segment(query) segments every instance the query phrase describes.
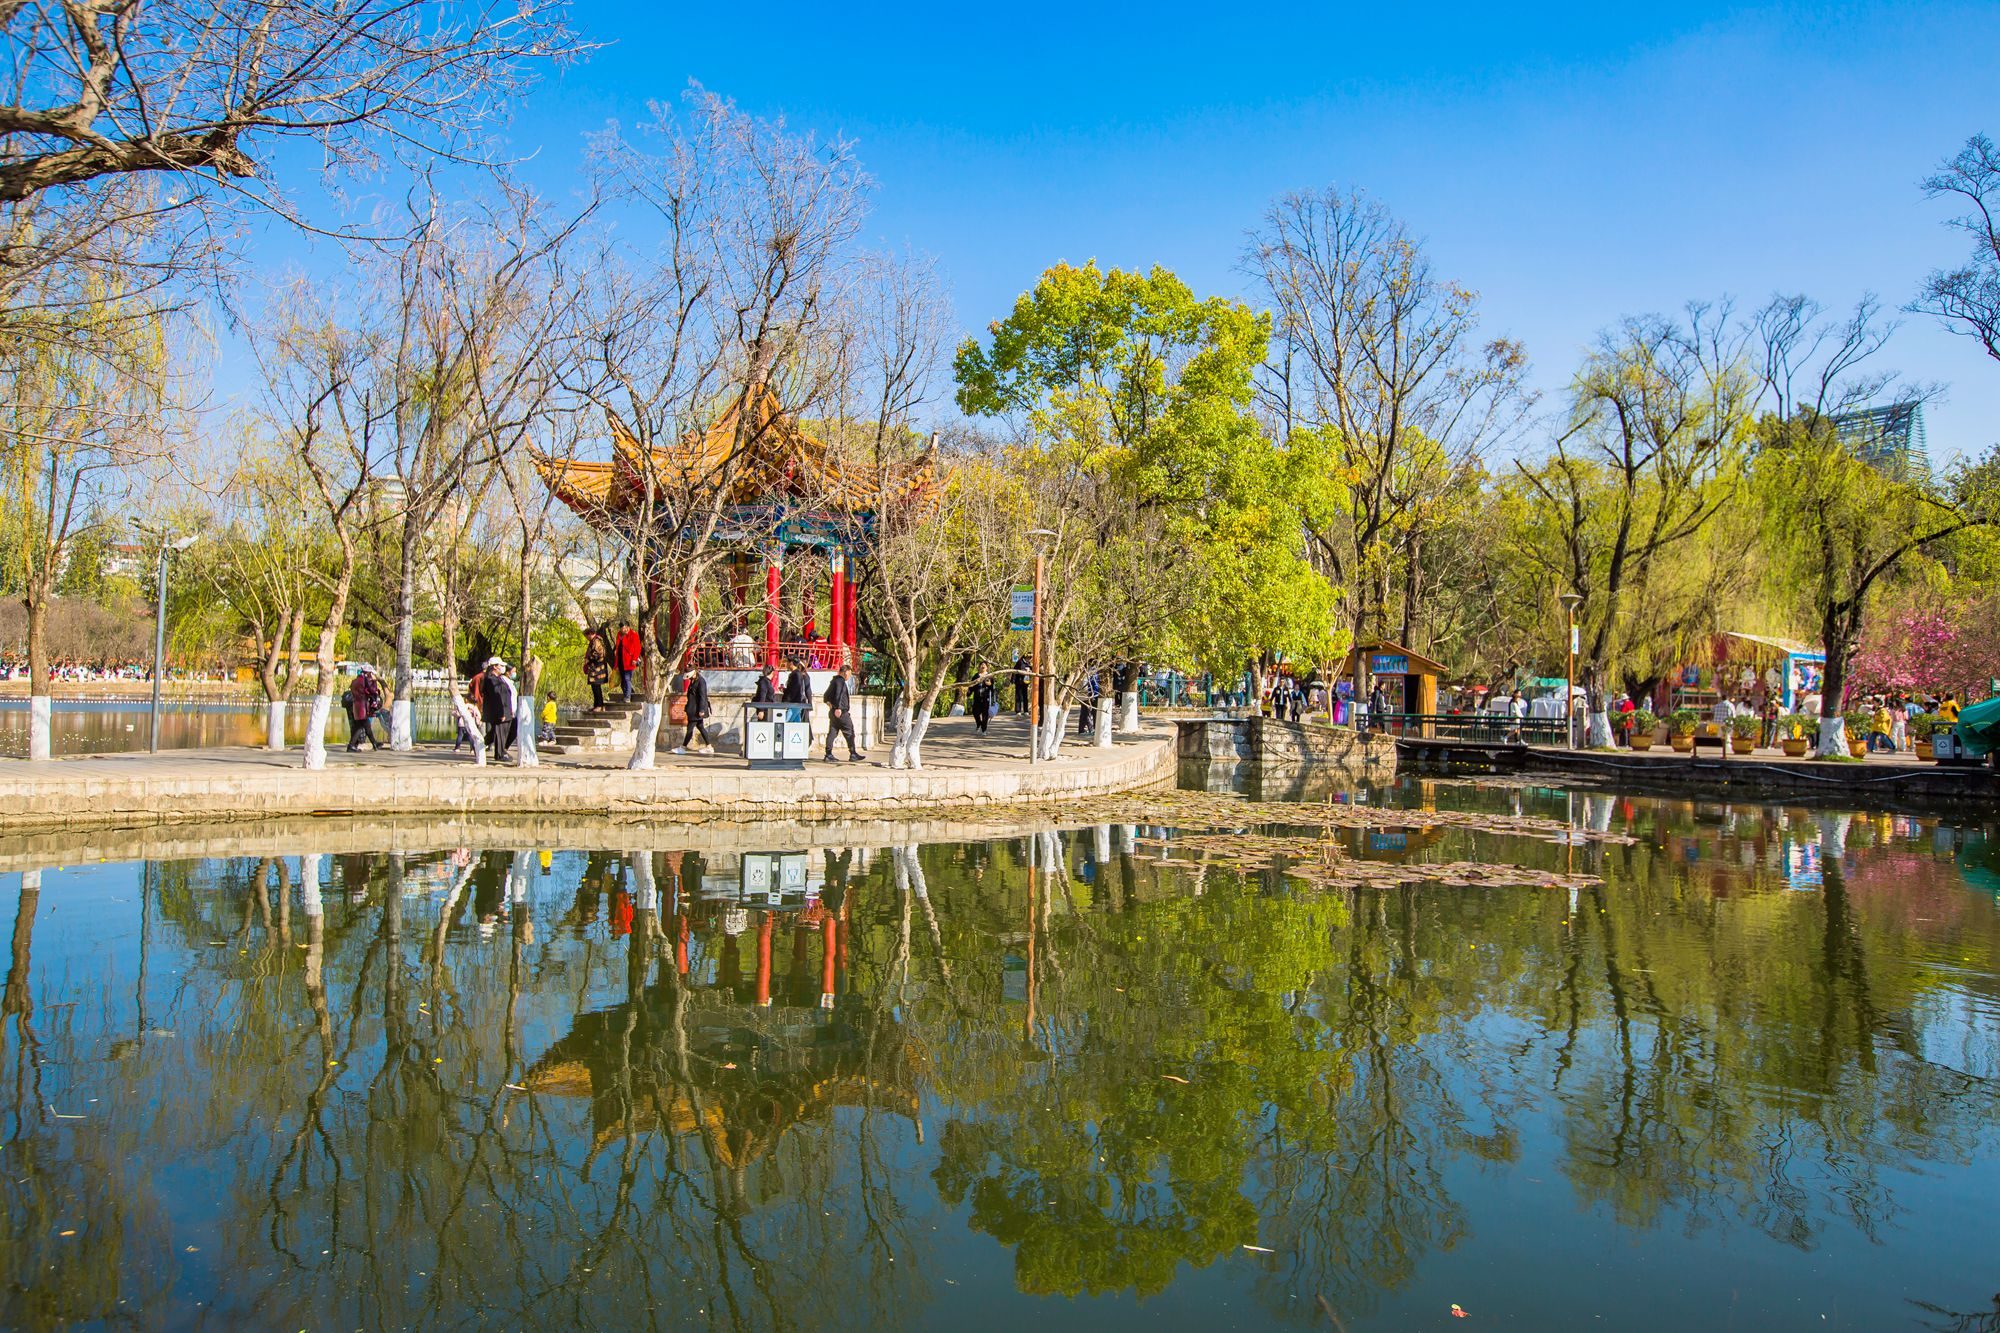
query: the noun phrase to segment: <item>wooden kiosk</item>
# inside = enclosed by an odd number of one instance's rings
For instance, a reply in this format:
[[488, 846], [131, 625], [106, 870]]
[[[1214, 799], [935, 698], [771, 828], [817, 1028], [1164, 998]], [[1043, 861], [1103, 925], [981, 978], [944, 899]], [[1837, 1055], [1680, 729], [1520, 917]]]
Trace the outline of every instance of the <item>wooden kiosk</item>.
[[[1413, 715], [1421, 719], [1412, 734], [1433, 735], [1433, 725], [1428, 719], [1437, 712], [1438, 683], [1445, 670], [1443, 665], [1390, 641], [1378, 640], [1357, 644], [1348, 657], [1345, 675], [1355, 680], [1358, 667], [1365, 666], [1371, 689], [1378, 680], [1384, 688], [1390, 714]], [[1391, 724], [1391, 730], [1400, 733], [1411, 730], [1408, 718]]]

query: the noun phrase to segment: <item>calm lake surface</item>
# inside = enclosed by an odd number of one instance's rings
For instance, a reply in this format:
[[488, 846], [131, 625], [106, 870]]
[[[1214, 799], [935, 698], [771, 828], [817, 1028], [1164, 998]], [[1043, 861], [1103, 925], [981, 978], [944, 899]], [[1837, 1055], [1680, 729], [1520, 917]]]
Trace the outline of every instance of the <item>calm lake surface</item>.
[[1893, 815], [1711, 804], [1409, 778], [1357, 795], [1374, 807], [1539, 816], [1580, 832], [1559, 842], [1464, 822], [1411, 832], [1338, 831], [1338, 854], [1372, 863], [1485, 861], [1597, 876], [1580, 887], [1318, 886], [1274, 870], [1230, 871], [1169, 829], [1141, 824], [898, 848], [675, 850], [672, 829], [630, 830], [632, 852], [536, 847], [294, 855], [314, 834], [265, 835], [273, 855], [57, 866], [0, 845], [0, 928], [12, 930], [0, 1039], [0, 1323], [301, 1328], [653, 1326], [691, 1328], [1994, 1329], [1994, 1207], [2000, 1193], [2000, 866], [1993, 828]]
[[[51, 710], [52, 751], [56, 756], [144, 751], [148, 748], [151, 724], [150, 701], [144, 698], [105, 698], [97, 699], [56, 699]], [[261, 698], [162, 701], [161, 750], [230, 746], [261, 746], [265, 739], [265, 709]], [[29, 748], [29, 704], [25, 697], [0, 699], [0, 758], [25, 758]], [[451, 740], [455, 730], [444, 697], [419, 695], [414, 712], [418, 740]], [[287, 711], [287, 743], [302, 745], [309, 720], [310, 698], [294, 701]], [[327, 741], [345, 743], [349, 732], [336, 694], [326, 729]], [[387, 718], [376, 721], [376, 732], [386, 738]]]

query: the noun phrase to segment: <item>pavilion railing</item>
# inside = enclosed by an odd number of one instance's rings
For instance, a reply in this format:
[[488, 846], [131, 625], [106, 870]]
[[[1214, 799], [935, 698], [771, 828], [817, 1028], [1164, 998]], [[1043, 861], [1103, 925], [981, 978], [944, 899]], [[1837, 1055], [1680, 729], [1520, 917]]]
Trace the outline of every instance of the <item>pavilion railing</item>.
[[[689, 651], [688, 665], [708, 670], [753, 670], [765, 664], [768, 644], [760, 638], [748, 644], [724, 642], [704, 642], [693, 645]], [[822, 640], [810, 641], [780, 641], [777, 646], [778, 663], [801, 662], [810, 670], [834, 670], [841, 660], [841, 646]]]

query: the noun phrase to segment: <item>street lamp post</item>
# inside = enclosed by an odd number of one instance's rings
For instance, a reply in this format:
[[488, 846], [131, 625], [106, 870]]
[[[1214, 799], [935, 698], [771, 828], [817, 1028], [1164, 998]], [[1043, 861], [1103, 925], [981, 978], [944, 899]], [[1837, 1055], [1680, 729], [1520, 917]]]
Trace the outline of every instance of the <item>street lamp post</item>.
[[1572, 707], [1572, 699], [1576, 662], [1579, 646], [1578, 626], [1576, 620], [1576, 610], [1585, 599], [1579, 594], [1571, 592], [1562, 594], [1559, 599], [1567, 612], [1568, 648], [1564, 695], [1562, 702], [1562, 715], [1565, 725], [1565, 735], [1568, 748], [1576, 748]]
[[199, 537], [193, 534], [170, 541], [162, 540], [158, 550], [156, 566], [156, 630], [152, 669], [149, 752], [157, 753], [160, 747], [161, 683], [164, 655], [166, 571], [168, 554], [189, 548]]
[[1043, 649], [1043, 601], [1045, 586], [1045, 562], [1048, 543], [1058, 535], [1049, 529], [1031, 529], [1028, 534], [1035, 543], [1035, 563], [1031, 649], [1030, 727], [1031, 731], [1030, 763], [1038, 762], [1042, 757], [1042, 738], [1041, 725], [1044, 686], [1042, 657]]

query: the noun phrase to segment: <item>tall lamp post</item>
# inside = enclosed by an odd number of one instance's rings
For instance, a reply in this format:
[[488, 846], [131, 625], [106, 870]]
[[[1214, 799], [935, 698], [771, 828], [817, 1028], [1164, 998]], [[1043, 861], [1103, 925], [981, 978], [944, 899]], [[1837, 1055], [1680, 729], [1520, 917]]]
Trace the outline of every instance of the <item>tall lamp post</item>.
[[1030, 763], [1041, 760], [1041, 719], [1043, 696], [1043, 601], [1045, 586], [1045, 563], [1048, 547], [1058, 535], [1052, 529], [1030, 529], [1028, 535], [1035, 543], [1035, 564], [1031, 648], [1030, 726], [1031, 730]]
[[1576, 663], [1579, 646], [1579, 638], [1576, 617], [1576, 610], [1584, 600], [1583, 596], [1574, 592], [1560, 594], [1559, 599], [1565, 608], [1567, 616], [1568, 640], [1568, 651], [1562, 711], [1567, 748], [1576, 749], [1573, 718], [1572, 701]]
[[197, 533], [171, 540], [161, 540], [158, 550], [156, 566], [156, 630], [152, 669], [149, 752], [157, 753], [160, 747], [161, 687], [164, 653], [166, 573], [168, 554], [188, 549], [199, 539]]

